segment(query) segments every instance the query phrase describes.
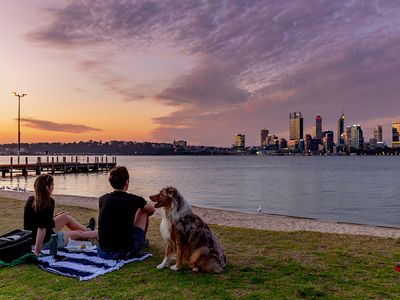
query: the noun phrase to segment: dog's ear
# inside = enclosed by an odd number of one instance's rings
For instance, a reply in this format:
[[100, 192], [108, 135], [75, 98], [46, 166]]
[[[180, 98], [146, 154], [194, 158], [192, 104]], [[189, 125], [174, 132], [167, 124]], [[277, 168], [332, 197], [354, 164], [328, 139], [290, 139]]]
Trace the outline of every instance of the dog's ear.
[[169, 187], [169, 191], [168, 194], [171, 199], [175, 202], [176, 206], [176, 210], [179, 212], [183, 206], [184, 204], [184, 202], [180, 194], [175, 187]]
[[175, 197], [176, 199], [177, 193], [177, 189], [171, 186], [169, 187], [167, 187], [167, 194], [169, 197], [174, 199]]

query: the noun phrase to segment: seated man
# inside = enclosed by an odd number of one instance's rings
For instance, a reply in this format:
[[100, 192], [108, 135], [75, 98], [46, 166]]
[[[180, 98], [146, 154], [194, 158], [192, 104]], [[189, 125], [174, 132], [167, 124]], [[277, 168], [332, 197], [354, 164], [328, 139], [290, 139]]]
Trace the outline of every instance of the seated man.
[[133, 257], [138, 255], [144, 242], [148, 226], [148, 218], [154, 213], [155, 209], [152, 204], [146, 202], [144, 198], [127, 192], [129, 185], [129, 173], [125, 167], [120, 166], [112, 169], [109, 175], [109, 181], [114, 190], [113, 192], [104, 195], [99, 198], [98, 238], [98, 255], [105, 259], [117, 259]]

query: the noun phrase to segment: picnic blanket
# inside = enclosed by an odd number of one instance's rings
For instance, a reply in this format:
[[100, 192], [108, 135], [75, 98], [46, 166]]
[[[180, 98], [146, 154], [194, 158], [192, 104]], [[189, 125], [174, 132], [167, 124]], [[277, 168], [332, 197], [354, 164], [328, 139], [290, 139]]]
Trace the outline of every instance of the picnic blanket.
[[[97, 250], [91, 250], [83, 252], [71, 252], [67, 250], [58, 250], [58, 259], [56, 259], [52, 256], [44, 256], [38, 258], [38, 264], [40, 268], [49, 272], [65, 276], [77, 278], [82, 281], [89, 280], [101, 275], [117, 270], [127, 263], [142, 261], [152, 256], [150, 253], [144, 253], [139, 255], [138, 257], [126, 260], [109, 260], [103, 259], [97, 256]], [[43, 254], [49, 254], [47, 250], [43, 250]]]

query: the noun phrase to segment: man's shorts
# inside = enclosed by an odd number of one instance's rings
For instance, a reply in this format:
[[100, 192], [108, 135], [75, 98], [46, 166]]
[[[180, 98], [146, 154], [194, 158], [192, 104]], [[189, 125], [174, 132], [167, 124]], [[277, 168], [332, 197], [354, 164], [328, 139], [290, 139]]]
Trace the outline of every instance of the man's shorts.
[[136, 257], [138, 256], [142, 247], [144, 240], [145, 235], [144, 230], [138, 227], [134, 226], [133, 229], [133, 240], [134, 242], [130, 249], [126, 252], [122, 252], [106, 251], [101, 248], [100, 245], [97, 245], [97, 250], [98, 256], [104, 259], [109, 259], [114, 260], [131, 258]]
[[[60, 249], [65, 248], [64, 233], [61, 231], [57, 232], [56, 231], [57, 237], [57, 248]], [[44, 250], [46, 249], [50, 249], [50, 240], [42, 245], [42, 249]]]

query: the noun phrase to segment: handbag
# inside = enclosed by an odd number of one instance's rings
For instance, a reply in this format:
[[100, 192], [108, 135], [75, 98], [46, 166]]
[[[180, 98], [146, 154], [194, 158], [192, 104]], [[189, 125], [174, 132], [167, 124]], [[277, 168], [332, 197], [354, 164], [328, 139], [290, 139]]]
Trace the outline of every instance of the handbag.
[[5, 234], [0, 236], [0, 260], [6, 262], [11, 262], [16, 259], [28, 253], [32, 253], [31, 239], [32, 241], [32, 232], [28, 230], [23, 230], [17, 229]]

